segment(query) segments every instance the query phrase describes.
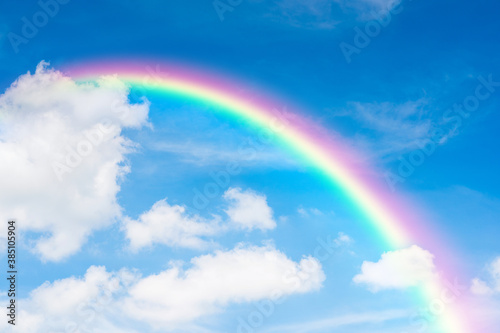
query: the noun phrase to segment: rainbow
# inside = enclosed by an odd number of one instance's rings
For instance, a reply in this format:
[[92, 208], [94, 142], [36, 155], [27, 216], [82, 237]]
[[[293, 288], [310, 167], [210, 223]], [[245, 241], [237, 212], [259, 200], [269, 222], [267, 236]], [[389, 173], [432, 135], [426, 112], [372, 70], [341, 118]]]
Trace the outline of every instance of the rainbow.
[[69, 66], [64, 69], [65, 73], [79, 81], [92, 81], [107, 75], [115, 75], [133, 88], [151, 92], [157, 92], [200, 101], [216, 107], [229, 115], [245, 120], [259, 129], [275, 135], [278, 139], [311, 165], [339, 190], [353, 205], [366, 222], [375, 239], [382, 240], [388, 250], [399, 249], [417, 244], [431, 251], [436, 257], [440, 274], [422, 288], [421, 296], [424, 307], [433, 313], [438, 319], [426, 332], [468, 333], [472, 332], [460, 295], [455, 295], [457, 299], [452, 301], [450, 290], [456, 275], [452, 268], [443, 261], [450, 257], [440, 239], [435, 239], [436, 234], [415, 209], [389, 191], [389, 187], [376, 177], [377, 173], [371, 168], [352, 162], [360, 159], [347, 145], [327, 131], [299, 113], [292, 113], [280, 110], [284, 104], [264, 97], [246, 96], [237, 88], [246, 86], [237, 81], [223, 79], [220, 74], [212, 73], [175, 63], [167, 64], [155, 62], [127, 61], [100, 61]]

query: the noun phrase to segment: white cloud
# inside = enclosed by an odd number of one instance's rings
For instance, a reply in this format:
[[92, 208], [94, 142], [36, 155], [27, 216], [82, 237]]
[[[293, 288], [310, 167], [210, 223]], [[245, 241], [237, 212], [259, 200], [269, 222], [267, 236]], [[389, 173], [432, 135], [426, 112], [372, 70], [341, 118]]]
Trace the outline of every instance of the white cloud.
[[62, 332], [70, 328], [74, 331], [104, 333], [144, 332], [146, 326], [164, 330], [179, 330], [191, 327], [198, 318], [223, 311], [228, 306], [232, 304], [244, 303], [319, 290], [325, 278], [321, 265], [315, 258], [305, 257], [296, 263], [270, 245], [261, 247], [241, 245], [229, 251], [218, 251], [213, 254], [192, 258], [189, 269], [182, 269], [182, 263], [175, 263], [172, 267], [157, 274], [143, 277], [136, 273], [123, 269], [117, 272], [107, 272], [104, 267], [91, 266], [83, 277], [72, 277], [59, 280], [52, 283], [47, 282], [30, 293], [30, 298], [19, 300], [19, 321], [15, 328], [10, 328], [4, 319], [0, 322], [1, 332], [38, 333]]
[[251, 190], [244, 191], [239, 188], [229, 188], [224, 194], [224, 198], [230, 202], [229, 208], [225, 211], [230, 218], [232, 223], [243, 229], [250, 230], [256, 229], [265, 230], [273, 229], [276, 227], [276, 223], [273, 217], [273, 210], [268, 206], [266, 197]]
[[494, 290], [484, 281], [478, 278], [474, 278], [471, 283], [471, 291], [473, 294], [480, 295], [490, 295], [494, 293]]
[[320, 264], [316, 259], [310, 257], [304, 258], [299, 262], [294, 262], [289, 259], [281, 252], [272, 247], [239, 246], [228, 252], [218, 251], [214, 254], [197, 257], [191, 260], [191, 267], [187, 270], [183, 270], [179, 267], [173, 267], [156, 275], [145, 278], [131, 288], [130, 295], [124, 302], [124, 310], [130, 317], [152, 323], [156, 327], [171, 327], [176, 324], [190, 321], [201, 316], [217, 312], [231, 303], [238, 303], [249, 302], [271, 298], [276, 293], [283, 295], [306, 292], [319, 289], [325, 277]]
[[0, 155], [3, 161], [0, 165], [0, 181], [2, 188], [0, 195], [0, 220], [16, 218], [20, 229], [44, 234], [35, 240], [35, 251], [45, 260], [55, 261], [60, 260], [78, 251], [92, 231], [108, 226], [121, 214], [121, 209], [116, 200], [116, 194], [120, 189], [119, 180], [130, 171], [126, 163], [126, 155], [133, 150], [134, 144], [120, 134], [122, 128], [139, 128], [147, 123], [148, 103], [130, 104], [128, 100], [128, 88], [115, 77], [102, 78], [97, 84], [78, 84], [61, 73], [48, 68], [47, 64], [43, 62], [38, 65], [35, 73], [23, 75], [0, 97], [0, 113], [2, 120], [0, 127]]
[[415, 286], [425, 282], [435, 274], [434, 256], [429, 252], [415, 245], [405, 249], [387, 252], [383, 254], [378, 262], [363, 262], [360, 273], [353, 278], [354, 283], [367, 285], [369, 289], [375, 292], [384, 289], [403, 289]]
[[185, 207], [177, 205], [171, 206], [164, 199], [155, 203], [150, 210], [140, 215], [139, 220], [133, 220], [128, 217], [124, 219], [124, 227], [127, 239], [129, 239], [131, 247], [134, 250], [150, 246], [154, 243], [164, 244], [170, 246], [174, 246], [197, 249], [206, 248], [210, 243], [202, 237], [215, 235], [219, 229], [219, 218], [217, 217], [210, 221], [202, 219], [198, 216], [188, 216], [185, 211]]
[[[53, 283], [45, 283], [30, 293], [32, 306], [42, 309], [50, 316], [62, 316], [67, 317], [73, 309], [74, 309], [80, 304], [92, 299], [108, 297], [118, 290], [120, 286], [120, 280], [106, 271], [104, 267], [91, 266], [88, 270], [83, 278], [79, 279], [74, 277], [56, 281]], [[50, 301], [57, 300], [57, 302]]]
[[229, 188], [222, 197], [228, 202], [229, 206], [225, 211], [229, 218], [227, 221], [221, 222], [221, 216], [214, 215], [209, 219], [205, 219], [196, 215], [188, 215], [185, 207], [177, 205], [172, 206], [167, 203], [166, 199], [156, 202], [150, 210], [141, 214], [137, 220], [125, 217], [123, 223], [123, 227], [132, 250], [136, 250], [151, 246], [156, 243], [174, 247], [179, 247], [195, 249], [203, 249], [216, 244], [209, 236], [216, 237], [231, 229], [250, 231], [254, 229], [267, 230], [275, 228], [276, 224], [273, 218], [272, 209], [268, 206], [266, 197], [248, 189], [244, 191], [239, 188]]
[[500, 293], [500, 257], [497, 257], [492, 263], [488, 265], [487, 272], [488, 270], [488, 275], [487, 282], [479, 278], [473, 278], [471, 286], [471, 292], [477, 295], [491, 295], [495, 294]]
[[118, 315], [115, 305], [117, 299], [124, 291], [128, 285], [139, 277], [125, 270], [114, 273], [107, 272], [105, 267], [91, 266], [83, 277], [71, 277], [51, 282], [46, 282], [31, 292], [28, 298], [18, 300], [18, 317], [15, 328], [1, 320], [0, 329], [4, 332], [31, 333], [72, 332], [81, 332], [90, 331], [98, 333], [114, 333], [139, 332], [127, 328], [122, 322], [119, 328], [113, 319]]

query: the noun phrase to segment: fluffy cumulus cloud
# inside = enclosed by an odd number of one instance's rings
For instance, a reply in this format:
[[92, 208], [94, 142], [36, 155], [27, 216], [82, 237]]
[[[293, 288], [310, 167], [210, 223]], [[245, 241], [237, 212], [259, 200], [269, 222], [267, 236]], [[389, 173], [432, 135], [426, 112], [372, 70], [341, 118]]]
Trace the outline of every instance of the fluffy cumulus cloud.
[[19, 300], [18, 311], [18, 318], [23, 318], [16, 322], [14, 327], [1, 320], [0, 327], [1, 332], [36, 333], [63, 332], [83, 332], [90, 331], [98, 333], [108, 332], [113, 333], [137, 332], [132, 330], [121, 328], [113, 323], [113, 318], [118, 315], [113, 306], [119, 296], [129, 285], [133, 281], [137, 280], [137, 276], [125, 270], [113, 273], [107, 272], [105, 267], [91, 266], [83, 277], [71, 277], [51, 282], [46, 282], [31, 292], [28, 298]]
[[[234, 303], [251, 302], [266, 299], [277, 299], [293, 294], [298, 294], [318, 290], [325, 278], [321, 265], [318, 260], [307, 256], [297, 262], [293, 261], [272, 246], [250, 246], [240, 245], [233, 249], [193, 258], [187, 269], [183, 269], [182, 264], [177, 262], [171, 267], [157, 274], [144, 277], [126, 270], [108, 273], [104, 267], [90, 267], [84, 277], [72, 277], [44, 284], [33, 291], [28, 299], [22, 300], [21, 325], [16, 327], [15, 332], [46, 333], [56, 331], [63, 331], [69, 327], [72, 331], [115, 332], [136, 332], [132, 328], [137, 327], [137, 332], [144, 330], [144, 324], [160, 330], [180, 329], [192, 324], [198, 318], [222, 311], [227, 306]], [[7, 324], [3, 320], [0, 327], [7, 331]]]
[[361, 273], [354, 277], [353, 281], [358, 284], [364, 284], [371, 290], [375, 292], [384, 289], [403, 289], [421, 284], [434, 276], [435, 272], [434, 257], [431, 253], [415, 245], [405, 249], [387, 252], [383, 254], [378, 262], [372, 262], [364, 261], [361, 267]]
[[311, 257], [304, 258], [298, 262], [291, 261], [286, 255], [272, 247], [239, 246], [229, 251], [218, 251], [213, 254], [197, 257], [191, 260], [191, 267], [185, 271], [180, 267], [173, 267], [156, 275], [145, 278], [131, 288], [129, 296], [124, 303], [125, 310], [132, 317], [150, 322], [157, 326], [166, 327], [179, 322], [186, 322], [201, 316], [219, 311], [223, 307], [231, 303], [251, 302], [274, 297], [306, 292], [319, 289], [325, 278], [320, 262]]
[[497, 257], [492, 263], [488, 265], [487, 270], [488, 274], [486, 281], [479, 278], [475, 278], [472, 280], [471, 289], [472, 292], [477, 295], [491, 295], [500, 293], [500, 257]]
[[186, 208], [178, 205], [169, 205], [166, 200], [157, 201], [150, 210], [144, 213], [136, 220], [125, 218], [124, 225], [126, 236], [130, 241], [131, 249], [136, 250], [141, 248], [150, 246], [155, 243], [163, 244], [171, 246], [199, 249], [208, 247], [209, 242], [203, 237], [212, 236], [220, 230], [218, 216], [211, 220], [206, 220], [196, 216], [190, 216], [186, 214]]
[[276, 227], [276, 223], [273, 217], [273, 210], [268, 206], [266, 197], [250, 190], [243, 191], [241, 188], [231, 188], [224, 193], [224, 198], [230, 202], [230, 205], [226, 211], [232, 223], [243, 229], [250, 230], [256, 229], [265, 230], [273, 229]]
[[131, 249], [135, 251], [145, 247], [149, 247], [155, 244], [163, 244], [168, 246], [195, 249], [205, 249], [217, 243], [212, 239], [230, 230], [244, 230], [249, 231], [254, 229], [267, 230], [275, 228], [276, 224], [273, 218], [272, 209], [268, 206], [266, 197], [250, 189], [244, 190], [237, 188], [229, 188], [223, 195], [229, 206], [225, 211], [228, 219], [224, 220], [218, 215], [213, 215], [209, 220], [195, 215], [189, 215], [184, 206], [168, 204], [166, 199], [156, 202], [151, 209], [140, 215], [138, 219], [124, 218], [123, 227], [127, 238], [130, 242]]
[[2, 188], [0, 195], [0, 220], [17, 218], [19, 228], [26, 231], [32, 231], [35, 235], [34, 250], [42, 259], [54, 261], [60, 260], [78, 251], [92, 231], [110, 225], [122, 212], [115, 195], [120, 189], [119, 180], [130, 171], [126, 163], [126, 155], [134, 149], [134, 144], [121, 134], [122, 128], [139, 128], [147, 124], [149, 106], [147, 102], [132, 105], [128, 99], [128, 88], [115, 77], [102, 78], [96, 84], [76, 82], [57, 71], [51, 69], [43, 62], [38, 65], [34, 74], [21, 75], [0, 97], [0, 155], [4, 162], [0, 164], [0, 181]]

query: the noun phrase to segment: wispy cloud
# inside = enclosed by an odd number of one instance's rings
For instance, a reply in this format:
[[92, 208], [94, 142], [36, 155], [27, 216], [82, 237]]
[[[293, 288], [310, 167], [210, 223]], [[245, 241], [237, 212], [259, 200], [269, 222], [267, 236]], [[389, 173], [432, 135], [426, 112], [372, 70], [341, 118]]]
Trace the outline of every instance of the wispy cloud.
[[[355, 121], [358, 125], [357, 129], [352, 138], [353, 145], [375, 158], [379, 158], [383, 160], [392, 160], [404, 153], [421, 148], [431, 138], [436, 125], [437, 121], [432, 113], [429, 109], [428, 101], [424, 99], [420, 99], [399, 104], [389, 102], [373, 103], [352, 102], [348, 104], [346, 108], [330, 111], [331, 117], [348, 117]], [[446, 134], [439, 143], [443, 145], [450, 136]]]
[[411, 312], [408, 310], [401, 310], [387, 310], [374, 312], [370, 312], [351, 314], [346, 314], [338, 316], [330, 316], [326, 318], [305, 322], [301, 322], [292, 324], [273, 326], [263, 331], [266, 333], [271, 333], [276, 332], [285, 333], [289, 332], [298, 333], [305, 333], [329, 330], [346, 326], [353, 325], [375, 323], [379, 323], [404, 318], [409, 316]]
[[374, 18], [378, 13], [386, 13], [397, 6], [400, 0], [332, 0], [337, 3], [346, 12], [355, 12], [357, 16], [358, 20], [370, 20]]
[[324, 215], [323, 212], [316, 208], [304, 208], [303, 206], [299, 206], [297, 210], [298, 214], [302, 217], [308, 217], [311, 215], [316, 216], [320, 216]]
[[[278, 22], [298, 28], [315, 29], [323, 29], [327, 30], [335, 28], [339, 21], [339, 15], [337, 15], [335, 11], [339, 9], [338, 5], [332, 0], [280, 0], [275, 2], [274, 7], [272, 7], [272, 11], [265, 14], [266, 17]], [[252, 0], [253, 3], [261, 3], [261, 0]]]
[[[298, 28], [325, 30], [335, 29], [345, 18], [346, 13], [352, 13], [362, 20], [373, 18], [374, 13], [390, 9], [398, 0], [356, 0], [352, 1], [348, 0], [280, 0], [275, 3], [274, 11], [266, 13], [266, 17], [270, 17], [276, 21]], [[263, 2], [260, 0], [252, 0], [252, 2], [257, 3]]]
[[237, 163], [242, 166], [263, 165], [283, 166], [283, 167], [296, 165], [296, 162], [282, 151], [269, 147], [246, 145], [242, 145], [238, 147], [211, 144], [194, 141], [179, 142], [171, 141], [160, 141], [148, 144], [147, 148], [156, 151], [164, 152], [176, 155], [182, 162], [198, 166], [217, 165], [222, 165], [229, 162], [233, 163]]

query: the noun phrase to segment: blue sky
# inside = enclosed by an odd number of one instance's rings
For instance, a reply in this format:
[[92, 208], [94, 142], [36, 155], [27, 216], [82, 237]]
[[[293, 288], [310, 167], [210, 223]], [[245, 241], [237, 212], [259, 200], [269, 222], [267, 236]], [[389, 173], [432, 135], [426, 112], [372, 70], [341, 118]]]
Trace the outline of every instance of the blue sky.
[[[432, 220], [456, 254], [452, 260], [464, 274], [460, 279], [484, 307], [477, 310], [484, 320], [485, 331], [497, 327], [500, 308], [500, 249], [498, 243], [500, 210], [498, 136], [500, 83], [498, 2], [433, 1], [345, 0], [219, 1], [228, 11], [218, 12], [213, 1], [165, 2], [167, 1], [79, 1], [45, 1], [25, 3], [3, 2], [0, 6], [0, 112], [4, 123], [0, 127], [0, 176], [5, 192], [0, 197], [1, 219], [16, 217], [22, 235], [19, 241], [19, 325], [14, 330], [2, 321], [0, 327], [9, 332], [37, 332], [64, 331], [70, 322], [93, 332], [347, 332], [418, 332], [409, 318], [422, 306], [415, 299], [421, 268], [416, 266], [410, 277], [384, 286], [361, 268], [364, 262], [378, 263], [378, 267], [403, 262], [409, 253], [418, 257], [423, 266], [432, 262], [426, 249], [402, 249], [381, 257], [387, 249], [376, 243], [350, 205], [303, 162], [273, 142], [260, 145], [252, 159], [238, 152], [259, 134], [237, 121], [227, 119], [203, 103], [151, 95], [127, 100], [130, 90], [124, 85], [113, 91], [104, 84], [87, 89], [75, 85], [67, 96], [61, 92], [62, 68], [95, 59], [134, 59], [175, 60], [239, 78], [251, 93], [265, 92], [291, 104], [280, 106], [299, 110], [334, 133], [338, 133], [379, 171], [382, 179], [389, 173], [401, 176], [397, 169], [431, 139], [435, 148], [423, 162], [389, 189], [411, 200]], [[78, 145], [85, 130], [99, 128], [99, 116], [112, 116], [119, 128], [60, 182], [54, 177], [50, 162], [70, 145]], [[201, 189], [232, 161], [242, 167], [202, 208], [194, 203], [194, 189]], [[359, 32], [370, 28], [391, 7], [391, 21], [360, 39]], [[127, 118], [109, 114], [109, 100], [120, 99]], [[279, 279], [291, 270], [306, 277], [291, 285]], [[485, 95], [471, 113], [466, 108], [479, 89]], [[277, 289], [287, 295], [280, 304], [269, 301], [271, 291]], [[26, 23], [47, 18], [30, 36]], [[259, 325], [246, 325], [256, 312], [264, 319]], [[325, 257], [317, 249], [324, 243], [331, 244]], [[210, 272], [229, 277], [226, 285]], [[59, 307], [49, 303], [49, 299], [64, 299]], [[452, 111], [455, 105], [464, 105], [462, 113]], [[7, 299], [4, 285], [0, 285], [3, 299]], [[198, 285], [197, 273], [207, 282]], [[346, 46], [357, 51], [346, 56]], [[438, 140], [432, 133], [441, 130]]]

